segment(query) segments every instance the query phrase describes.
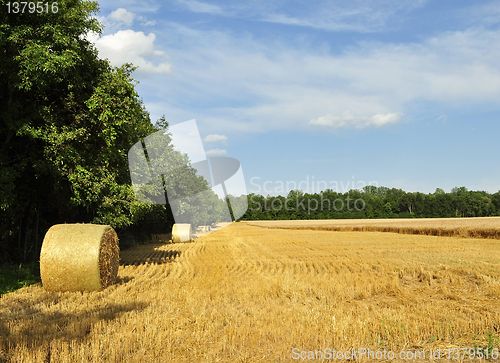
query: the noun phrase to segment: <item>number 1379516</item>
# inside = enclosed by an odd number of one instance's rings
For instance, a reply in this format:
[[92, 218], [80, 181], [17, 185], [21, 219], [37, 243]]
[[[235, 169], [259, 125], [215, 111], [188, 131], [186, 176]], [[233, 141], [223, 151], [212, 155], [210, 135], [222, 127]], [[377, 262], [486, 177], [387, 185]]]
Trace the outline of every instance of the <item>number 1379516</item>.
[[46, 2], [10, 2], [6, 4], [7, 8], [7, 12], [10, 14], [27, 13], [57, 13], [58, 11], [58, 6], [57, 2], [50, 3]]

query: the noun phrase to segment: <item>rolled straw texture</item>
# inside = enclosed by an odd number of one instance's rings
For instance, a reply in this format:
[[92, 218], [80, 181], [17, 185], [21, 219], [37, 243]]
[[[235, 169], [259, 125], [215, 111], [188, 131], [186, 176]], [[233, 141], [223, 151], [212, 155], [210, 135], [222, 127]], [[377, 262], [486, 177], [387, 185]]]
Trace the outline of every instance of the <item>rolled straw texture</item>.
[[172, 230], [172, 241], [173, 243], [177, 243], [186, 241], [191, 240], [191, 224], [174, 224]]
[[119, 262], [119, 251], [118, 238], [113, 228], [107, 225], [81, 224], [59, 224], [51, 227], [46, 234], [42, 245], [40, 257], [40, 270], [43, 287], [49, 291], [99, 291], [114, 283], [118, 272]]

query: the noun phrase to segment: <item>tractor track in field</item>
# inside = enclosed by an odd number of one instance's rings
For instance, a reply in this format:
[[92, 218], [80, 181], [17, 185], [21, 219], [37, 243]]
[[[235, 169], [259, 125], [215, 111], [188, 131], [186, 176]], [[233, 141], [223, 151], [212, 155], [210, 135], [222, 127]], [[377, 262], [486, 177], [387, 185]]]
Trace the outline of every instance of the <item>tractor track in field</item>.
[[[307, 253], [310, 248], [304, 248], [292, 258], [285, 255], [277, 255], [269, 246], [253, 244], [238, 237], [222, 239], [209, 236], [196, 239], [192, 242], [177, 244], [159, 244], [142, 246], [121, 252], [121, 264], [123, 268], [136, 276], [143, 276], [155, 280], [166, 277], [175, 278], [202, 278], [212, 273], [214, 269], [239, 279], [256, 275], [278, 276], [282, 275], [309, 276], [322, 276], [327, 277], [337, 273], [339, 269], [351, 271], [357, 270], [357, 266], [338, 261], [334, 263], [335, 256], [315, 258]], [[285, 248], [297, 249], [297, 242], [284, 243]], [[153, 268], [161, 271], [152, 273]]]

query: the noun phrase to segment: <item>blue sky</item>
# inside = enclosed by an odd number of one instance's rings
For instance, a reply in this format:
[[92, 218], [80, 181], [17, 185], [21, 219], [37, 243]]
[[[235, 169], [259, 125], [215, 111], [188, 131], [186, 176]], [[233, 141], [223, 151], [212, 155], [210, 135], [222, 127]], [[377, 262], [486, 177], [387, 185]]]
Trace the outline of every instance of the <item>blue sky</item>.
[[209, 154], [230, 156], [240, 160], [247, 185], [247, 191], [267, 195], [285, 194], [295, 186], [309, 192], [326, 187], [341, 192], [368, 184], [399, 188], [409, 191], [434, 192], [437, 187], [449, 191], [456, 186], [492, 192], [500, 191], [500, 1], [475, 1], [419, 0], [295, 1], [252, 0], [239, 3], [218, 1], [205, 2], [190, 0], [156, 1], [111, 1], [101, 2], [98, 18], [106, 26], [101, 38], [93, 37], [101, 56], [117, 66], [129, 61], [139, 67], [134, 76], [139, 82], [137, 89], [154, 121], [164, 114], [171, 125], [196, 118], [205, 149]]

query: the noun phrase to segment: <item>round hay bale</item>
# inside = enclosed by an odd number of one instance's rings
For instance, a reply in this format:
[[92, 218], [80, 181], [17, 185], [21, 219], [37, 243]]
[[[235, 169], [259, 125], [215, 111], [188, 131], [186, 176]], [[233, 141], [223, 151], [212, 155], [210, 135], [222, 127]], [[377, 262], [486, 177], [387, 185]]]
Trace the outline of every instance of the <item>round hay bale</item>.
[[113, 228], [107, 225], [81, 224], [59, 224], [51, 227], [46, 234], [42, 245], [40, 257], [40, 269], [42, 284], [47, 291], [99, 291], [114, 283], [118, 272], [119, 262], [119, 248], [117, 235]]
[[172, 230], [172, 239], [173, 243], [177, 243], [186, 241], [191, 240], [191, 224], [174, 224]]

